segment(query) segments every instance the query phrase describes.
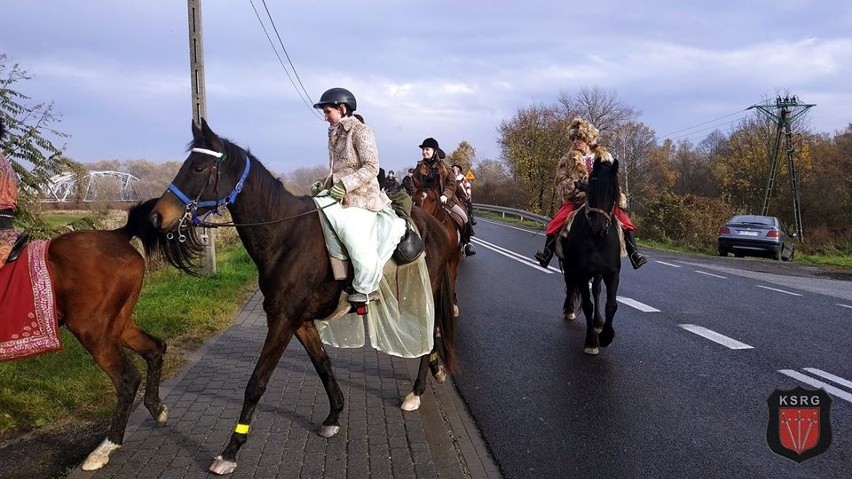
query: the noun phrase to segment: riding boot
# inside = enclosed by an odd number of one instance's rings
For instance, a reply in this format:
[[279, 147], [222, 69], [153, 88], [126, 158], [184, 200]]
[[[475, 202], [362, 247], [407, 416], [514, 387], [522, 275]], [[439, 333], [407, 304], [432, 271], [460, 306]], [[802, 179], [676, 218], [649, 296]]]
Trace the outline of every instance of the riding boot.
[[473, 246], [470, 241], [472, 234], [472, 229], [469, 223], [466, 223], [462, 229], [461, 236], [461, 240], [464, 245], [464, 256], [472, 256], [476, 254], [476, 252]]
[[557, 235], [555, 234], [550, 235], [546, 235], [546, 239], [545, 244], [543, 249], [537, 251], [535, 255], [535, 259], [539, 261], [540, 267], [547, 268], [554, 254]]
[[633, 268], [638, 269], [647, 262], [646, 256], [640, 251], [638, 249], [633, 231], [623, 230], [625, 243], [629, 259]]

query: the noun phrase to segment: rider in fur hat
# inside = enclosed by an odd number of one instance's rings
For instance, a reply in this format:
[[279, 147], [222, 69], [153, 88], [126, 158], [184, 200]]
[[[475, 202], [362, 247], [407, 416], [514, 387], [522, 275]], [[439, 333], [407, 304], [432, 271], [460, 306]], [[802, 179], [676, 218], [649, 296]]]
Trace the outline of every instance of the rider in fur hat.
[[[563, 203], [560, 209], [547, 225], [545, 246], [534, 255], [542, 267], [547, 267], [554, 253], [556, 239], [570, 213], [580, 206], [585, 200], [585, 194], [576, 187], [576, 182], [587, 182], [595, 160], [599, 158], [602, 162], [613, 163], [613, 157], [604, 146], [598, 144], [599, 130], [589, 122], [577, 116], [570, 124], [568, 133], [573, 148], [559, 160], [555, 177], [555, 189]], [[636, 227], [624, 211], [625, 200], [622, 194], [620, 204], [615, 206], [613, 214], [618, 220], [623, 230], [627, 252], [633, 268], [637, 269], [647, 262], [647, 257], [637, 249], [634, 232]]]

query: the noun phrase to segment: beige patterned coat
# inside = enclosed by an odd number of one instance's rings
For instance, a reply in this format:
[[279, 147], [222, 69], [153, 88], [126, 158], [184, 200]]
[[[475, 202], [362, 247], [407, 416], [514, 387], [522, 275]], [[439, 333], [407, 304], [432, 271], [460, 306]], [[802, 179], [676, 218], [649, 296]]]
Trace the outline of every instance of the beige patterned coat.
[[390, 205], [391, 201], [380, 189], [377, 177], [379, 169], [378, 153], [375, 138], [371, 129], [354, 117], [343, 117], [335, 128], [330, 129], [328, 142], [330, 174], [325, 186], [330, 187], [342, 180], [346, 193], [341, 203], [343, 207], [358, 207], [377, 212]]

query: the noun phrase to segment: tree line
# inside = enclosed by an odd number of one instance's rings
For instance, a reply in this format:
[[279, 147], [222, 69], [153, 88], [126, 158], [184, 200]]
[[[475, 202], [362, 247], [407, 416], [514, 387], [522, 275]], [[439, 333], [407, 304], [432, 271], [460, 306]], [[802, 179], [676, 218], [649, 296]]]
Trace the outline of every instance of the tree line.
[[[497, 129], [498, 159], [477, 158], [474, 145], [462, 140], [446, 159], [474, 172], [474, 201], [523, 209], [549, 216], [560, 206], [552, 180], [558, 159], [570, 149], [566, 128], [572, 118], [580, 115], [595, 124], [601, 132], [600, 140], [620, 163], [621, 185], [642, 237], [703, 249], [713, 249], [718, 227], [734, 213], [760, 213], [769, 175], [769, 160], [776, 129], [774, 121], [756, 114], [742, 118], [730, 131], [713, 131], [696, 144], [688, 140], [660, 139], [652, 128], [638, 120], [639, 112], [619, 98], [615, 91], [583, 87], [573, 94], [562, 90], [552, 104], [535, 104], [519, 108], [512, 117], [502, 121]], [[180, 167], [180, 162], [153, 163], [146, 160], [109, 160], [85, 165], [63, 155], [68, 136], [54, 126], [60, 120], [51, 103], [35, 103], [14, 85], [31, 77], [17, 64], [10, 64], [5, 54], [0, 54], [0, 111], [8, 132], [2, 143], [2, 152], [10, 159], [22, 182], [20, 210], [26, 215], [40, 199], [42, 186], [55, 174], [71, 171], [80, 176], [90, 170], [111, 170], [129, 173], [140, 179], [137, 190], [142, 198], [159, 196]], [[843, 130], [831, 133], [810, 132], [804, 117], [792, 125], [795, 133], [793, 140], [805, 246], [817, 252], [852, 254], [852, 122]], [[781, 151], [778, 172], [770, 200], [769, 214], [780, 217], [787, 225], [795, 224], [790, 173]], [[326, 175], [326, 166], [309, 166], [287, 173], [280, 178], [290, 192], [305, 194], [310, 184]]]

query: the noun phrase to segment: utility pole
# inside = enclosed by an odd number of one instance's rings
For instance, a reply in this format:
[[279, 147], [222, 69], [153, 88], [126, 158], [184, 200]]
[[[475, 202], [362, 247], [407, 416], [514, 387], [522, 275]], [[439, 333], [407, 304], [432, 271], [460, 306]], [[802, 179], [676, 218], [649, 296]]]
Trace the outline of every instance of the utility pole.
[[749, 109], [755, 108], [769, 117], [776, 121], [776, 131], [770, 147], [770, 162], [769, 175], [765, 192], [762, 210], [762, 215], [767, 215], [769, 210], [769, 204], [778, 168], [778, 154], [781, 147], [781, 140], [783, 135], [785, 144], [787, 163], [792, 192], [795, 227], [799, 241], [803, 240], [803, 231], [799, 197], [798, 176], [794, 161], [794, 152], [791, 126], [793, 121], [800, 117], [808, 110], [817, 105], [800, 103], [794, 94], [793, 96], [777, 97], [774, 103], [767, 102], [760, 105], [752, 105]]
[[[201, 0], [188, 0], [189, 47], [192, 97], [192, 110], [193, 122], [200, 128], [202, 118], [206, 118], [206, 98], [204, 74], [202, 36], [201, 7]], [[213, 229], [204, 228], [201, 236], [205, 249], [202, 259], [202, 270], [207, 277], [216, 273], [215, 233]]]

